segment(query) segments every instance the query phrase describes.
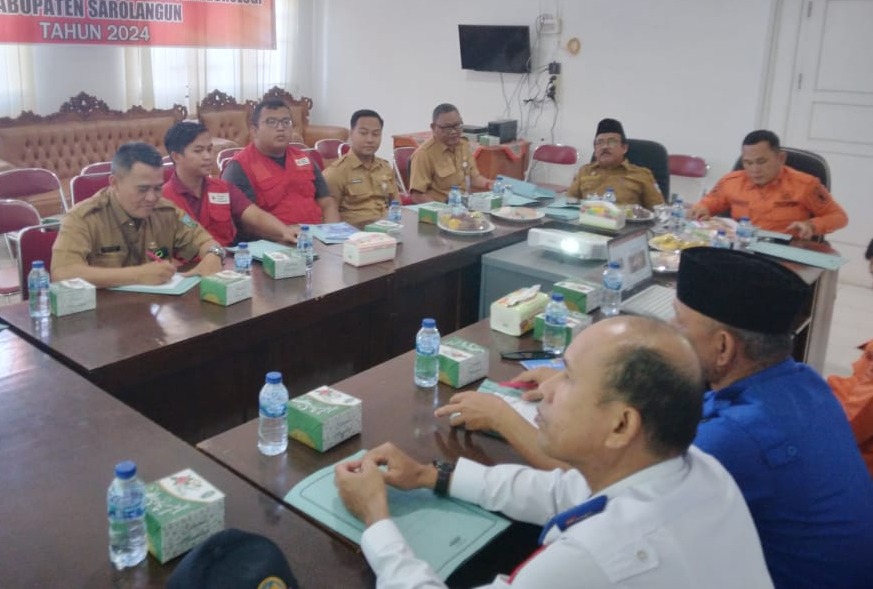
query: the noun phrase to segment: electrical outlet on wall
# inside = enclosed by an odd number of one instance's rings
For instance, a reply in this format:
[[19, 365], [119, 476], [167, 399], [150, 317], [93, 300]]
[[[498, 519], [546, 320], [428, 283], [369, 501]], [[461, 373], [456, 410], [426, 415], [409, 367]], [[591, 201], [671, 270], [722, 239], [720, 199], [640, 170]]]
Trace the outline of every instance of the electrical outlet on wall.
[[538, 32], [541, 34], [560, 34], [561, 30], [561, 20], [552, 14], [545, 13], [538, 16]]

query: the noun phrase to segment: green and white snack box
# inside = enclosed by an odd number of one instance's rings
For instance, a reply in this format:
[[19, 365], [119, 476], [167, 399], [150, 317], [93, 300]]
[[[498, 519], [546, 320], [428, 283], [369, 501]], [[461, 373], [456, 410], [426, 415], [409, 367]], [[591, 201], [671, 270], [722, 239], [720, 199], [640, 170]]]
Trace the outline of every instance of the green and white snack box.
[[306, 266], [304, 256], [296, 250], [290, 249], [284, 249], [264, 253], [262, 260], [262, 266], [265, 273], [272, 278], [279, 279], [302, 276], [306, 274]]
[[428, 203], [421, 204], [418, 209], [419, 222], [434, 224], [438, 224], [438, 218], [440, 213], [449, 210], [449, 208], [447, 204], [439, 202], [426, 202]]
[[224, 529], [225, 508], [224, 501], [225, 495], [191, 469], [186, 469], [146, 485], [146, 514], [145, 519], [148, 538], [149, 550], [156, 559], [163, 564], [195, 547], [212, 535]]
[[580, 280], [566, 280], [554, 284], [553, 291], [563, 294], [565, 299], [565, 303], [570, 311], [576, 311], [582, 313], [589, 313], [596, 309], [601, 305], [603, 294], [603, 289], [602, 285], [592, 282]]
[[364, 232], [371, 232], [384, 233], [393, 237], [399, 244], [402, 240], [402, 233], [403, 225], [386, 219], [381, 219], [368, 224], [364, 226]]
[[[572, 339], [585, 328], [591, 325], [593, 320], [591, 316], [586, 314], [570, 311], [567, 317], [567, 321], [565, 327], [565, 345], [569, 345]], [[545, 313], [540, 313], [535, 317], [533, 338], [542, 341], [545, 323]]]
[[473, 211], [480, 211], [484, 212], [494, 210], [500, 208], [503, 204], [503, 197], [492, 192], [482, 192], [478, 193], [472, 193], [467, 198], [467, 207]]
[[474, 381], [487, 376], [489, 365], [489, 354], [488, 349], [475, 343], [464, 340], [458, 337], [449, 337], [442, 340], [440, 344], [439, 365], [439, 381], [455, 388], [460, 388]]
[[94, 285], [80, 278], [74, 278], [50, 284], [49, 295], [51, 313], [58, 317], [89, 310], [96, 308], [96, 289]]
[[520, 336], [534, 328], [534, 316], [544, 311], [550, 296], [531, 288], [522, 288], [508, 294], [493, 302], [490, 308], [490, 325], [491, 329], [514, 336]]
[[200, 284], [200, 299], [212, 303], [227, 306], [252, 297], [252, 277], [229, 270], [224, 270], [213, 275], [202, 277]]
[[323, 452], [362, 431], [362, 405], [361, 400], [331, 387], [322, 386], [301, 396], [289, 400], [287, 415], [289, 437], [314, 449]]

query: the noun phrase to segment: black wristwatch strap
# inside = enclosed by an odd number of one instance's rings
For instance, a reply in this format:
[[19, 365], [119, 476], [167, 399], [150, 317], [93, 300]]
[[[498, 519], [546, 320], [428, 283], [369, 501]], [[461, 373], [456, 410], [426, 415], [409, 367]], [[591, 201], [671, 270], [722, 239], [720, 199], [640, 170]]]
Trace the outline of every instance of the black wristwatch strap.
[[444, 497], [448, 495], [450, 479], [455, 468], [455, 464], [450, 462], [435, 460], [432, 465], [437, 469], [437, 479], [434, 488], [434, 493], [438, 496]]

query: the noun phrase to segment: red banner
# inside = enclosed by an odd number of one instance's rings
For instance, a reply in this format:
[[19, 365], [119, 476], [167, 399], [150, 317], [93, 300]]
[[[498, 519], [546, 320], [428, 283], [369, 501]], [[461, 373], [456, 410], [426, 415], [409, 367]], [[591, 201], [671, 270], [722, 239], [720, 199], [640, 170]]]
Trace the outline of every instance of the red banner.
[[274, 0], [0, 0], [0, 43], [39, 44], [45, 43], [215, 47], [238, 48], [275, 49]]

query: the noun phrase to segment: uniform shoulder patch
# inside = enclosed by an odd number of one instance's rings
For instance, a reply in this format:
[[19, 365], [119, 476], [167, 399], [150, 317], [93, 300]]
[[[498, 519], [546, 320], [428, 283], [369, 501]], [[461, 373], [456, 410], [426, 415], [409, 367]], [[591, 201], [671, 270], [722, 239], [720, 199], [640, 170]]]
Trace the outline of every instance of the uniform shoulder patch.
[[180, 219], [181, 223], [189, 228], [193, 228], [197, 226], [197, 222], [187, 213], [183, 213]]

